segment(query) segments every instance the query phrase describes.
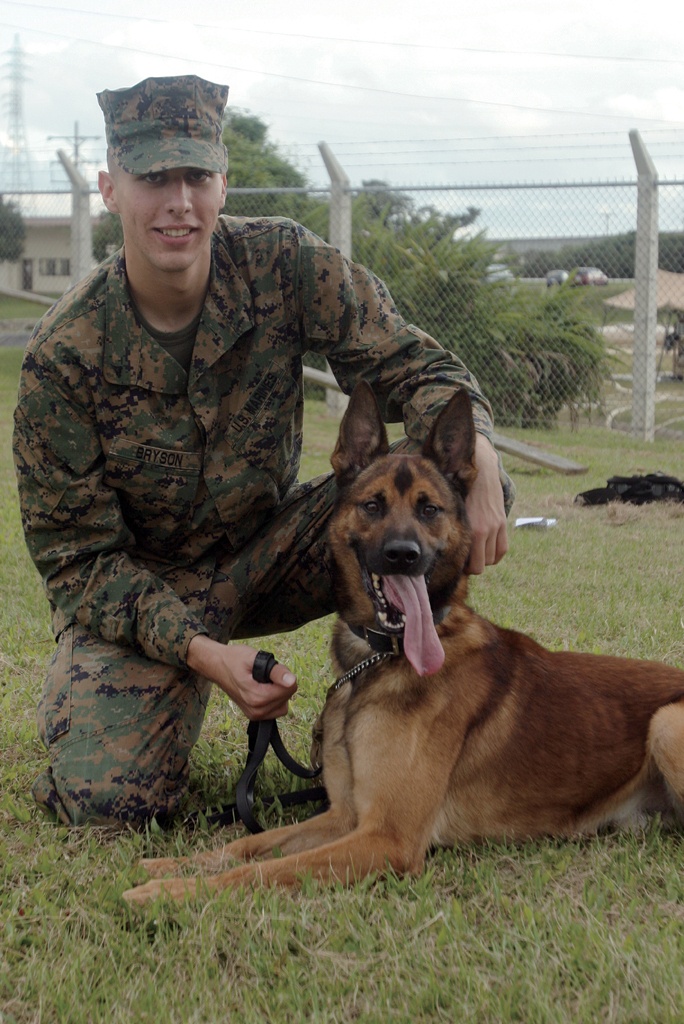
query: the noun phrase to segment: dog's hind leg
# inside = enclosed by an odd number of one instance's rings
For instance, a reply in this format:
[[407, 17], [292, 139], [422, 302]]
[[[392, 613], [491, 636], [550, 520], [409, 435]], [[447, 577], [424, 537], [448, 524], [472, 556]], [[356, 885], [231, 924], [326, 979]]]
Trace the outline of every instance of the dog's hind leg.
[[684, 822], [684, 699], [661, 707], [655, 714], [651, 721], [648, 744], [650, 752], [666, 783], [676, 817]]

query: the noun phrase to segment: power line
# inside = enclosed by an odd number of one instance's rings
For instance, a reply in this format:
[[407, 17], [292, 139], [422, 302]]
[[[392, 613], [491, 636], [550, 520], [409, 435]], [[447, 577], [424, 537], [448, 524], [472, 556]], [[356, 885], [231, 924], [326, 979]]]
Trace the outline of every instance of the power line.
[[[358, 142], [328, 143], [340, 147], [357, 146], [365, 149], [366, 145], [425, 144], [452, 142], [457, 143], [468, 143], [491, 142], [498, 145], [507, 141], [530, 140], [547, 140], [571, 139], [574, 147], [581, 143], [582, 139], [596, 140], [600, 139], [623, 138], [625, 133], [621, 130], [612, 132], [600, 131], [592, 132], [528, 134], [519, 133], [507, 135], [464, 136], [413, 139], [380, 139]], [[684, 127], [667, 129], [648, 129], [651, 133], [669, 134], [684, 133]], [[557, 142], [553, 141], [547, 143], [557, 148]], [[583, 145], [599, 144], [591, 141]]]
[[[582, 110], [524, 104], [507, 103], [477, 99], [471, 97], [422, 94], [343, 82], [334, 82], [239, 66], [206, 61], [207, 66], [214, 67], [226, 72], [236, 72], [327, 88], [338, 89], [348, 92], [391, 96], [396, 98], [435, 102], [467, 104], [471, 106], [548, 114], [557, 116], [562, 115], [624, 121], [632, 126], [636, 123], [649, 123], [662, 125], [672, 123], [670, 119], [609, 113], [592, 110]], [[82, 37], [40, 29], [41, 33], [56, 38], [85, 43], [90, 46], [98, 45], [108, 49], [154, 57], [172, 59], [195, 66], [198, 61], [181, 55], [107, 43]], [[14, 0], [1, 0], [6, 3]]]
[[[452, 46], [437, 42], [423, 43], [411, 41], [335, 36], [277, 31], [261, 28], [257, 29], [231, 26], [231, 31], [244, 34], [301, 40], [387, 47], [394, 48], [481, 54], [500, 56], [535, 56], [587, 61], [602, 61], [623, 63], [684, 64], [684, 59], [673, 57], [644, 57], [640, 56], [579, 53], [560, 51], [504, 49], [489, 47]], [[105, 17], [109, 23], [114, 19], [129, 21], [137, 20], [128, 15], [105, 10], [24, 2], [24, 0], [0, 0], [4, 5], [24, 9], [29, 8], [53, 12], [70, 13], [95, 17]], [[225, 27], [223, 22], [192, 22], [196, 28], [213, 30]], [[168, 24], [170, 19], [150, 16], [145, 14], [142, 19], [153, 24]]]
[[74, 130], [73, 135], [69, 136], [57, 135], [51, 135], [47, 136], [48, 141], [55, 140], [61, 140], [70, 142], [73, 150], [73, 162], [75, 167], [78, 168], [80, 151], [81, 144], [86, 141], [97, 141], [102, 137], [93, 135], [86, 136], [79, 133], [79, 125], [77, 120], [74, 124]]

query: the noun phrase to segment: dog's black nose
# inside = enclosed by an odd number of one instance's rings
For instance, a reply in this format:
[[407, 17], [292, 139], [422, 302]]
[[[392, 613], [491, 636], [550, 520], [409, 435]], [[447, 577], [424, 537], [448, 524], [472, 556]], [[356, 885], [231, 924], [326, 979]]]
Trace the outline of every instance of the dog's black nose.
[[387, 575], [393, 575], [409, 574], [415, 567], [421, 557], [421, 548], [416, 541], [405, 539], [395, 539], [386, 543], [382, 551], [384, 564], [383, 573]]

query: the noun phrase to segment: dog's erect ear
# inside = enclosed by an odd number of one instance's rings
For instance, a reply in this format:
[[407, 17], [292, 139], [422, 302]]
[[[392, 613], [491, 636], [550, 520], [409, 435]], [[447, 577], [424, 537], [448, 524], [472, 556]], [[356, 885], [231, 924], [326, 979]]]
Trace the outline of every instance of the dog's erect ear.
[[452, 397], [439, 414], [433, 425], [423, 448], [423, 455], [433, 460], [444, 475], [455, 483], [465, 496], [468, 492], [478, 472], [474, 463], [475, 431], [470, 397], [464, 389], [460, 389]]
[[389, 450], [387, 434], [372, 388], [366, 381], [360, 381], [356, 386], [350, 398], [349, 404], [341, 422], [338, 440], [331, 458], [331, 463], [337, 479], [338, 485], [342, 486], [350, 482], [376, 458], [386, 454]]

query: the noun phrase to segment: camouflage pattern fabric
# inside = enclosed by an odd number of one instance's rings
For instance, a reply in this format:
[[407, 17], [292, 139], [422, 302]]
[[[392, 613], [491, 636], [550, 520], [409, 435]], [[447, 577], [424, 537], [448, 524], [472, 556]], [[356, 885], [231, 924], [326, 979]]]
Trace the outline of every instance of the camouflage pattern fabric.
[[187, 790], [189, 752], [199, 736], [211, 685], [171, 666], [151, 662], [130, 650], [99, 639], [77, 624], [71, 624], [60, 635], [38, 710], [38, 731], [50, 755], [50, 767], [35, 780], [32, 790], [36, 802], [66, 824], [142, 823], [155, 814], [161, 818], [178, 810]]
[[[136, 321], [127, 289], [123, 251], [113, 256], [58, 302], [37, 327], [25, 354], [15, 419], [14, 452], [25, 538], [50, 600], [55, 636], [78, 623], [71, 646], [90, 650], [83, 638], [106, 644], [109, 660], [119, 651], [125, 678], [138, 657], [142, 673], [161, 673], [160, 691], [187, 681], [185, 658], [188, 642], [197, 633], [244, 636], [292, 628], [331, 609], [313, 586], [314, 564], [295, 543], [296, 562], [269, 531], [275, 522], [300, 524], [305, 536], [312, 513], [297, 482], [303, 413], [302, 355], [309, 350], [326, 356], [345, 393], [362, 377], [371, 382], [387, 422], [403, 420], [408, 439], [419, 445], [439, 409], [459, 384], [470, 392], [478, 430], [491, 434], [490, 408], [463, 364], [420, 330], [402, 321], [381, 281], [300, 226], [283, 219], [221, 218], [213, 239], [211, 278], [188, 375]], [[277, 625], [288, 605], [268, 575], [280, 558], [292, 574], [287, 600], [293, 614]], [[513, 500], [512, 484], [501, 470], [507, 509]], [[53, 666], [50, 703], [62, 691]], [[226, 565], [234, 567], [231, 584], [216, 575]], [[160, 767], [167, 789], [176, 769]], [[325, 556], [319, 543], [311, 549], [316, 560]], [[329, 504], [332, 494], [323, 483], [321, 493]], [[87, 668], [84, 673], [97, 680], [97, 669]]]
[[[67, 824], [127, 822], [138, 826], [155, 814], [160, 821], [176, 813], [187, 794], [190, 752], [199, 737], [212, 684], [181, 668], [154, 662], [129, 648], [106, 642], [74, 623], [60, 633], [38, 710], [39, 733], [50, 754], [50, 765], [33, 784], [35, 801]], [[207, 597], [204, 623], [211, 636], [226, 643], [231, 638], [252, 638], [288, 630], [332, 611], [332, 585], [325, 533], [334, 491], [334, 480], [328, 474], [300, 486], [276, 516], [258, 531], [237, 556], [229, 556], [217, 568]]]
[[97, 97], [104, 116], [109, 155], [127, 172], [143, 174], [181, 167], [191, 167], [224, 174], [228, 164], [227, 151], [222, 141], [223, 115], [229, 87], [209, 82], [196, 76], [147, 78], [131, 88], [102, 91]]

